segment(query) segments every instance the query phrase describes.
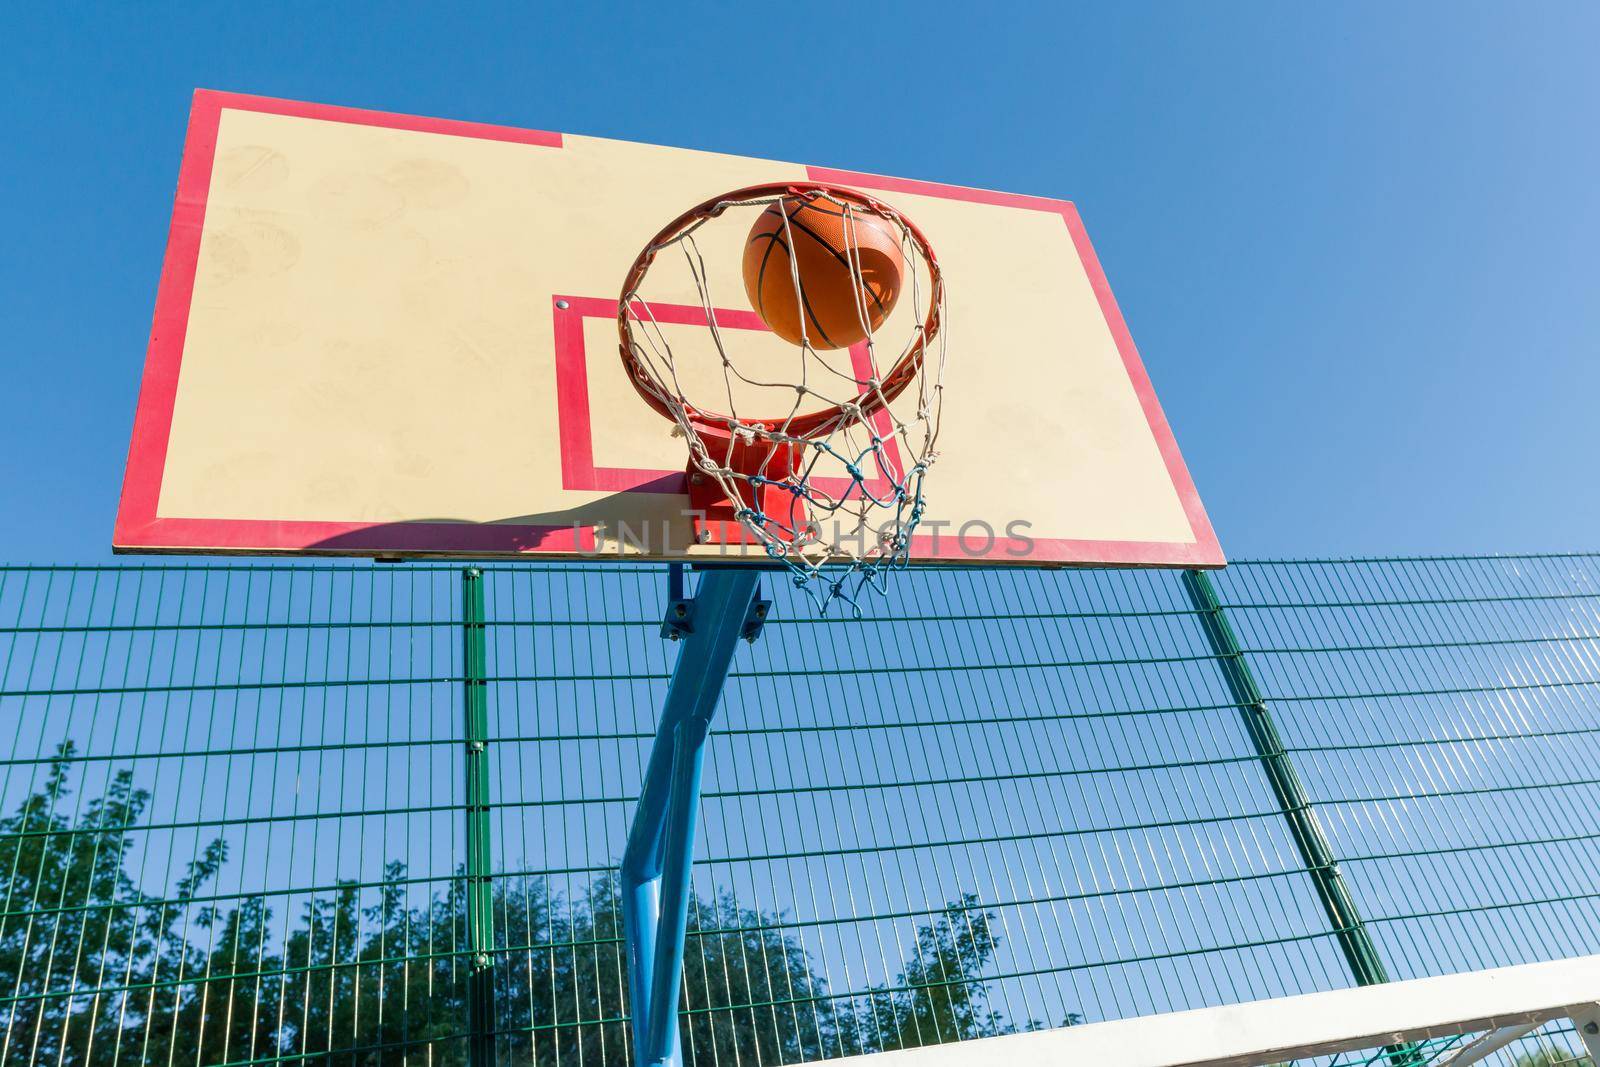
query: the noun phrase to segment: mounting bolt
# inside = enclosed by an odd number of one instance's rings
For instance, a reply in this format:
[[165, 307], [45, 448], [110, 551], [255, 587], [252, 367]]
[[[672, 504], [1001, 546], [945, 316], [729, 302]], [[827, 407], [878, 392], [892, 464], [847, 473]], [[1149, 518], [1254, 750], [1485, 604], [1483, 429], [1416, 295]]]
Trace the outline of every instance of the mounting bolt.
[[484, 751], [486, 747], [484, 741], [475, 740], [468, 743], [468, 751], [474, 753], [480, 753]]
[[675, 606], [675, 614], [680, 618], [687, 616], [687, 606], [681, 603]]
[[568, 301], [563, 299], [556, 301], [556, 307], [561, 310], [565, 310], [569, 309], [570, 305]]
[[1585, 1024], [1584, 1031], [1586, 1034], [1593, 1035], [1600, 1034], [1600, 1022], [1591, 1021]]
[[489, 966], [491, 962], [490, 957], [484, 953], [479, 953], [474, 958], [474, 964], [480, 968], [485, 968]]
[[712, 538], [712, 533], [708, 530], [701, 530], [698, 535], [698, 541], [702, 544], [706, 544], [710, 542]]

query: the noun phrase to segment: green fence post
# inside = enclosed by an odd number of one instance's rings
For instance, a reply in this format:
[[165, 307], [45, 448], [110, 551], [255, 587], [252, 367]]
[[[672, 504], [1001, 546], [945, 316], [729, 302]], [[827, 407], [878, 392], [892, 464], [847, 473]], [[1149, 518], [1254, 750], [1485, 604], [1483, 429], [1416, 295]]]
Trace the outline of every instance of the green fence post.
[[489, 812], [488, 719], [486, 620], [483, 574], [480, 568], [465, 568], [463, 572], [463, 600], [465, 743], [466, 920], [469, 957], [469, 976], [466, 988], [468, 1015], [468, 1060], [472, 1067], [492, 1067], [495, 1061], [493, 959], [493, 922]]
[[1273, 717], [1259, 689], [1209, 577], [1204, 571], [1185, 571], [1184, 584], [1243, 719], [1246, 730], [1266, 772], [1267, 777], [1355, 980], [1362, 986], [1389, 981], [1385, 967], [1365, 927], [1300, 780], [1284, 748]]

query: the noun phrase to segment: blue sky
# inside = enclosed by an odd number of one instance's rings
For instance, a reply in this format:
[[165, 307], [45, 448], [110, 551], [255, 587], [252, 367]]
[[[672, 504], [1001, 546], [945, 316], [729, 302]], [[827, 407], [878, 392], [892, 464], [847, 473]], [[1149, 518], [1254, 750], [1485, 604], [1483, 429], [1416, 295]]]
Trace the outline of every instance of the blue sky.
[[1069, 198], [1078, 203], [1226, 548], [1232, 556], [1587, 548], [1596, 546], [1600, 301], [1595, 301], [1594, 249], [1600, 245], [1600, 142], [1593, 133], [1600, 74], [1592, 59], [1600, 8], [1577, 4], [1104, 5], [1027, 8], [931, 4], [852, 8], [848, 21], [825, 9], [479, 6], [471, 15], [414, 5], [8, 5], [0, 17], [0, 78], [5, 150], [0, 156], [0, 322], [0, 559], [40, 561], [105, 559], [191, 93], [198, 86], [641, 140]]

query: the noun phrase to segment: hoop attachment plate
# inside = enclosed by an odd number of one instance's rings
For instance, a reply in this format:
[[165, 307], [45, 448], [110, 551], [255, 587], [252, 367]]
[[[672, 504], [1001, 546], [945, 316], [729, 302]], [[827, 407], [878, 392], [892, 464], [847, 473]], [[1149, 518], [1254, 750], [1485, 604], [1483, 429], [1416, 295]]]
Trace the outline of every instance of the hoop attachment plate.
[[763, 426], [735, 429], [695, 423], [695, 430], [709, 457], [743, 476], [735, 481], [740, 499], [731, 501], [716, 476], [700, 467], [692, 450], [686, 469], [693, 532], [700, 544], [754, 544], [759, 542], [739, 519], [739, 510], [749, 510], [759, 517], [757, 523], [780, 541], [790, 544], [806, 536], [810, 523], [805, 498], [792, 486], [803, 458], [803, 444], [797, 440], [774, 440], [760, 434]]

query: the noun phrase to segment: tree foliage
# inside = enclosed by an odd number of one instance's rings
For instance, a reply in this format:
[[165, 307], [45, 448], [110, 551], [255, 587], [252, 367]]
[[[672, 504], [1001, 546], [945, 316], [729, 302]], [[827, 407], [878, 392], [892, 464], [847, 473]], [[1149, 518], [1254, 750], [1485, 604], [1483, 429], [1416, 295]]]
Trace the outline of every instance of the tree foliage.
[[1594, 1067], [1593, 1058], [1549, 1045], [1541, 1044], [1536, 1050], [1519, 1054], [1513, 1061], [1514, 1067]]
[[[128, 855], [151, 797], [124, 771], [87, 804], [70, 803], [74, 749], [61, 746], [42, 783], [0, 826], [0, 1063], [105, 1064], [465, 1064], [468, 1002], [475, 967], [491, 974], [494, 1027], [502, 1062], [623, 1064], [629, 1060], [620, 896], [615, 878], [597, 879], [576, 897], [555, 894], [544, 877], [497, 878], [491, 895], [497, 948], [485, 962], [468, 954], [464, 871], [433, 883], [411, 879], [403, 864], [390, 862], [377, 885], [343, 882], [317, 893], [240, 895], [217, 892], [218, 877], [230, 858], [223, 837], [203, 845], [164, 895], [137, 886], [127, 870]], [[742, 906], [731, 892], [692, 898], [680, 1028], [691, 1067], [730, 1063], [788, 1063], [1008, 1032], [1017, 1027], [987, 1005], [985, 974], [1000, 943], [988, 914], [969, 893], [914, 929], [900, 974], [866, 989], [834, 993], [783, 916]]]

